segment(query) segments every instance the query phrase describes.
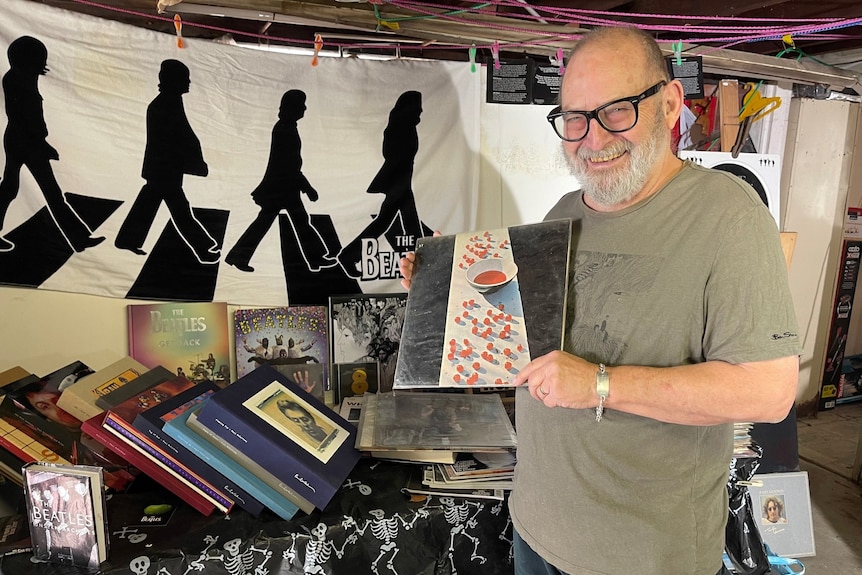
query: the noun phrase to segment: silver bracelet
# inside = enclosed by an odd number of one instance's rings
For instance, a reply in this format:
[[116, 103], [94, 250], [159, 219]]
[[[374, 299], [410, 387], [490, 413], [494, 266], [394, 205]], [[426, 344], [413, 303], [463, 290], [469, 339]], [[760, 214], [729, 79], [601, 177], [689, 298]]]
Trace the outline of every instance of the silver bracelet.
[[596, 393], [599, 399], [599, 403], [596, 408], [596, 423], [601, 421], [604, 409], [604, 402], [607, 398], [609, 394], [609, 375], [606, 370], [606, 366], [602, 363], [598, 364], [599, 369], [596, 374]]

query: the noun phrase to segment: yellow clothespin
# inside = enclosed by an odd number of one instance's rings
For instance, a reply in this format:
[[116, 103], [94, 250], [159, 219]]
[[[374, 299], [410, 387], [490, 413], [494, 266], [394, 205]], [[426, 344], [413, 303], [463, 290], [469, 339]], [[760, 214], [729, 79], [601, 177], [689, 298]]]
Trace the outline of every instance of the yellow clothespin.
[[321, 34], [317, 33], [314, 38], [314, 44], [313, 42], [314, 52], [313, 57], [311, 63], [312, 67], [318, 66], [319, 62], [319, 53], [323, 46], [323, 42]]
[[177, 38], [177, 46], [180, 50], [185, 47], [181, 32], [182, 27], [182, 23], [181, 18], [179, 14], [175, 14], [173, 19]]
[[468, 51], [471, 68], [471, 72], [474, 73], [476, 72], [476, 64], [475, 60], [476, 54], [476, 45], [472, 44]]
[[499, 55], [499, 45], [498, 41], [494, 41], [491, 47], [491, 50], [493, 61], [494, 70], [495, 69], [499, 70], [501, 67]]
[[789, 48], [794, 49], [796, 48], [791, 34], [784, 34], [786, 35], [782, 36], [782, 41], [785, 47], [785, 48]]

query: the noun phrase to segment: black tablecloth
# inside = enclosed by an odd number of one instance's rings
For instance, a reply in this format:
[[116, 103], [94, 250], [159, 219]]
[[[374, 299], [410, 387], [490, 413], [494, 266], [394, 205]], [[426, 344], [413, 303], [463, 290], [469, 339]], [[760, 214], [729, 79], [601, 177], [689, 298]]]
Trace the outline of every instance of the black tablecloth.
[[[389, 575], [512, 574], [512, 530], [505, 502], [432, 497], [422, 501], [410, 501], [401, 491], [414, 465], [367, 459], [361, 460], [325, 510], [307, 514], [300, 512], [289, 522], [267, 512], [258, 519], [239, 509], [228, 514], [205, 517], [185, 505], [180, 504], [166, 526], [142, 525], [123, 517], [125, 508], [133, 507], [146, 493], [115, 494], [108, 502], [109, 530], [111, 534], [111, 558], [100, 566], [102, 575], [184, 575], [188, 574], [265, 575], [287, 574], [356, 575]], [[32, 562], [29, 552], [0, 558], [0, 573], [7, 575], [83, 575], [88, 571], [61, 565]]]

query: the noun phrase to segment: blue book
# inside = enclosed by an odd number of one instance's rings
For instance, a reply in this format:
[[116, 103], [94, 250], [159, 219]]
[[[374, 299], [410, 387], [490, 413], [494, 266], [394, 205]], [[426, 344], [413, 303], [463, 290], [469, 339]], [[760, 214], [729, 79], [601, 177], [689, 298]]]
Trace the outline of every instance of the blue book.
[[352, 470], [361, 455], [355, 447], [357, 428], [318, 399], [267, 364], [262, 365], [211, 396], [197, 414], [197, 421], [260, 464], [265, 469], [318, 508], [323, 510]]
[[209, 380], [195, 384], [172, 397], [167, 398], [136, 414], [131, 424], [151, 441], [189, 469], [200, 476], [219, 490], [233, 499], [236, 504], [255, 516], [259, 515], [265, 505], [218, 469], [213, 467], [185, 446], [163, 432], [163, 428], [166, 423], [192, 408], [199, 405], [219, 389], [217, 385]]
[[291, 520], [298, 510], [297, 506], [287, 498], [261, 480], [247, 469], [239, 465], [232, 459], [200, 435], [187, 426], [187, 422], [190, 416], [199, 410], [200, 406], [182, 412], [176, 417], [166, 422], [162, 429], [165, 433], [209, 465], [218, 470], [284, 520]]

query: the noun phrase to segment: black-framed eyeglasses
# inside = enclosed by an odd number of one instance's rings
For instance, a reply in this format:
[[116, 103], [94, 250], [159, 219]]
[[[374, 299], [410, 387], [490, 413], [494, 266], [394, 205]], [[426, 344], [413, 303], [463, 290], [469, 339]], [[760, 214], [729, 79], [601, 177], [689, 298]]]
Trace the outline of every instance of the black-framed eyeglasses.
[[603, 105], [591, 111], [563, 111], [559, 105], [548, 114], [547, 119], [559, 137], [565, 141], [572, 142], [577, 142], [585, 138], [589, 132], [590, 120], [595, 119], [607, 132], [618, 133], [632, 129], [636, 125], [639, 115], [639, 103], [657, 93], [668, 82], [661, 80], [640, 94], [616, 100]]

